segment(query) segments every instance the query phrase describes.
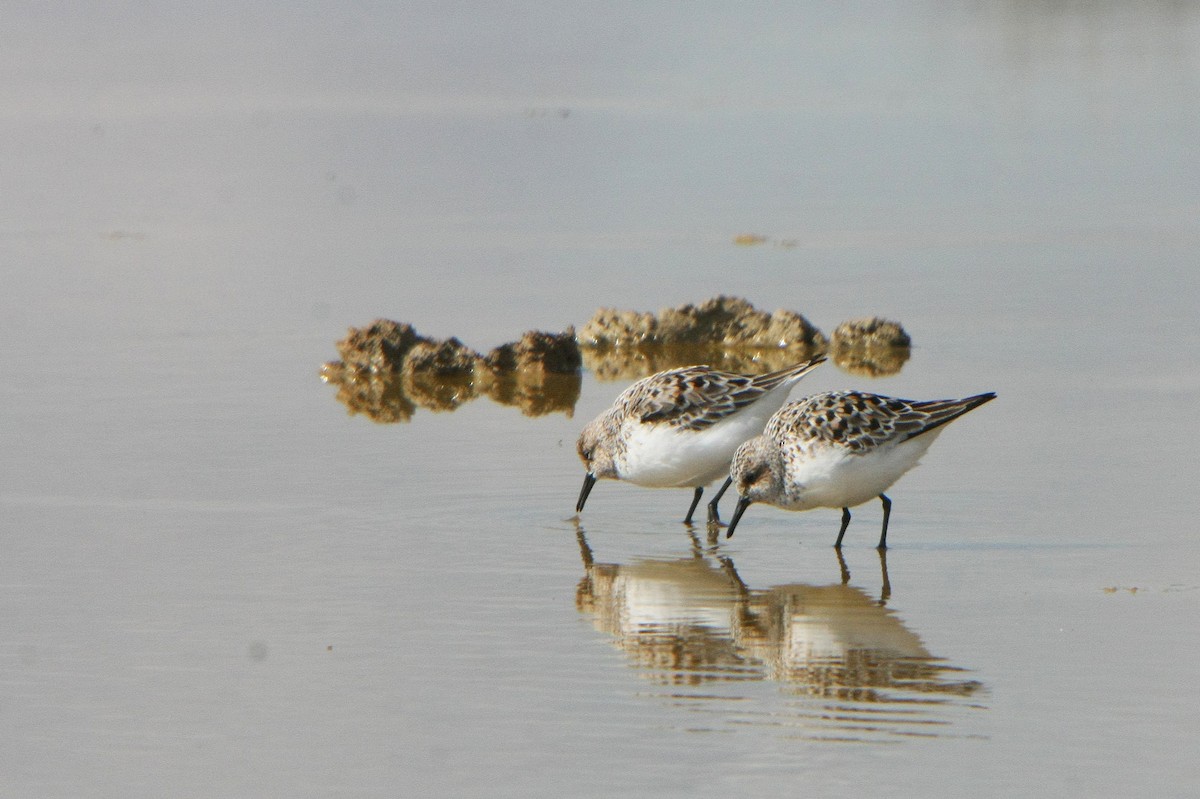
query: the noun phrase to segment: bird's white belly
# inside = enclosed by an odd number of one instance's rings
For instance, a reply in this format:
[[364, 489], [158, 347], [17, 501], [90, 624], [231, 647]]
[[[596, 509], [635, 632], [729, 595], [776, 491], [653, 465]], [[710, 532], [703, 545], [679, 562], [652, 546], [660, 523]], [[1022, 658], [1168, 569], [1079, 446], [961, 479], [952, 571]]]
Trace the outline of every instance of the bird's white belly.
[[687, 487], [704, 486], [728, 475], [733, 454], [743, 442], [760, 433], [770, 415], [776, 410], [767, 396], [754, 405], [705, 429], [697, 431], [684, 430], [666, 425], [633, 425], [629, 432], [630, 436], [623, 465], [619, 472], [621, 479], [647, 487]]
[[788, 477], [798, 490], [790, 493], [788, 508], [799, 510], [821, 507], [839, 508], [852, 507], [874, 499], [884, 492], [905, 473], [915, 467], [940, 430], [932, 432], [890, 447], [871, 450], [864, 454], [855, 454], [839, 448], [826, 448], [792, 469]]

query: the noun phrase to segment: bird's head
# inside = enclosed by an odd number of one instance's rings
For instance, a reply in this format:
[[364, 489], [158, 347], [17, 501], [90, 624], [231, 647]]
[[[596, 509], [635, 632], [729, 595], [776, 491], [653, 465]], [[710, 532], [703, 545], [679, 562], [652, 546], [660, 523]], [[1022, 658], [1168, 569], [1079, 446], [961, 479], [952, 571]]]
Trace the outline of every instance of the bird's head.
[[734, 514], [727, 529], [726, 538], [731, 537], [742, 515], [753, 502], [773, 503], [781, 496], [783, 489], [783, 465], [778, 448], [764, 436], [759, 436], [743, 443], [736, 452], [732, 462], [730, 475], [739, 498]]
[[783, 486], [783, 464], [778, 449], [765, 436], [758, 436], [743, 443], [735, 453], [731, 467], [731, 475], [733, 486], [741, 497], [747, 498], [752, 502], [766, 502], [770, 503], [781, 495]]
[[589, 494], [597, 479], [604, 478], [618, 478], [611, 435], [606, 435], [605, 417], [601, 416], [584, 427], [577, 442], [577, 452], [586, 469], [585, 479], [576, 506], [576, 511], [582, 513]]

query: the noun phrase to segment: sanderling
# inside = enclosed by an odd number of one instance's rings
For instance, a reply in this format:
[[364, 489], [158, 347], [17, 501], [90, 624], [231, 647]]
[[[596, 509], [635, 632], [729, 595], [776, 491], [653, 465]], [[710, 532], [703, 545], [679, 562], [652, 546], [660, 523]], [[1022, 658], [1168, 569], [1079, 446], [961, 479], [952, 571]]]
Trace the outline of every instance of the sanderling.
[[[693, 487], [694, 495], [684, 522], [690, 523], [705, 486], [719, 478], [728, 476], [730, 461], [739, 444], [762, 432], [768, 418], [783, 404], [791, 387], [825, 359], [823, 355], [779, 371], [753, 377], [718, 371], [703, 365], [663, 371], [638, 381], [623, 392], [610, 408], [583, 428], [576, 447], [587, 471], [576, 509], [580, 513], [597, 478], [618, 479], [649, 487]], [[731, 482], [728, 478], [708, 506], [708, 521], [718, 523], [717, 503]]]
[[891, 501], [883, 492], [915, 465], [947, 423], [996, 397], [990, 392], [958, 400], [912, 401], [856, 392], [830, 392], [788, 403], [769, 420], [763, 433], [739, 446], [730, 473], [740, 498], [726, 535], [731, 536], [747, 507], [754, 502], [762, 502], [790, 510], [806, 510], [819, 507], [842, 508], [842, 522], [835, 546], [839, 548], [851, 517], [849, 508], [879, 497], [884, 509], [882, 532], [877, 548], [885, 549]]

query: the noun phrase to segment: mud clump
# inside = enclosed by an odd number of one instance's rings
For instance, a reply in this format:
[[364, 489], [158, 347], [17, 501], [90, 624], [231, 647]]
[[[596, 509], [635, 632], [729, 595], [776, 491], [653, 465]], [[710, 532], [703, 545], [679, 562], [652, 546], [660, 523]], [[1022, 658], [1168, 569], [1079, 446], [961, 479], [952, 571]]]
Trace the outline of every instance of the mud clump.
[[815, 355], [825, 351], [828, 342], [818, 329], [797, 313], [781, 310], [769, 315], [742, 298], [719, 296], [697, 305], [690, 304], [661, 310], [657, 315], [646, 312], [621, 311], [609, 308], [600, 309], [580, 330], [579, 341], [586, 347], [674, 346], [685, 345], [719, 345], [729, 348], [773, 349], [794, 349], [799, 360], [809, 353]]
[[480, 358], [479, 354], [463, 345], [456, 337], [443, 340], [422, 339], [411, 347], [404, 358], [401, 370], [411, 376], [418, 374], [440, 376], [469, 375], [473, 372], [476, 363]]
[[382, 424], [409, 421], [417, 408], [438, 412], [451, 411], [480, 396], [487, 396], [501, 404], [512, 405], [531, 417], [560, 411], [570, 415], [579, 396], [581, 357], [573, 327], [560, 334], [529, 330], [520, 340], [499, 346], [483, 357], [456, 338], [434, 339], [419, 335], [411, 325], [379, 318], [363, 329], [351, 328], [345, 338], [335, 344], [342, 360], [326, 363], [321, 370], [322, 381], [339, 386], [337, 397], [351, 415], [362, 414]]
[[844, 321], [835, 330], [831, 338], [830, 353], [837, 366], [850, 373], [874, 377], [897, 374], [911, 355], [911, 339], [899, 323], [876, 317]]
[[498, 346], [483, 356], [456, 338], [438, 339], [421, 336], [411, 325], [380, 318], [361, 329], [353, 328], [335, 345], [342, 359], [323, 365], [321, 379], [338, 387], [338, 398], [352, 415], [361, 413], [382, 424], [410, 420], [417, 408], [449, 412], [483, 395], [532, 417], [559, 411], [571, 416], [581, 390], [581, 368], [586, 367], [601, 381], [637, 379], [665, 369], [703, 363], [732, 373], [757, 374], [777, 370], [828, 352], [839, 367], [856, 375], [881, 376], [897, 373], [910, 356], [910, 338], [898, 323], [876, 317], [842, 322], [829, 340], [800, 313], [783, 309], [767, 314], [740, 297], [719, 296], [703, 302], [667, 308], [655, 313], [601, 308], [577, 333], [572, 326], [561, 333], [527, 331], [519, 340]]
[[387, 319], [377, 319], [365, 328], [350, 328], [347, 337], [339, 341], [335, 345], [341, 358], [341, 362], [346, 368], [378, 372], [399, 371], [403, 366], [405, 357], [414, 344], [430, 341], [418, 334], [411, 325], [398, 323]]
[[570, 327], [562, 333], [555, 334], [538, 331], [527, 331], [519, 341], [499, 346], [482, 358], [483, 364], [493, 372], [534, 370], [554, 374], [572, 374], [578, 372], [582, 365], [582, 359], [574, 328]]
[[780, 310], [768, 314], [739, 297], [719, 296], [700, 303], [662, 309], [658, 314], [602, 308], [580, 329], [579, 338], [585, 365], [601, 380], [638, 378], [665, 369], [701, 363], [734, 372], [759, 373], [781, 368], [826, 352], [828, 343], [822, 332], [801, 315], [792, 311]]
[[911, 339], [900, 323], [876, 317], [844, 321], [833, 332], [833, 344], [837, 344], [873, 347], [907, 347], [911, 345]]
[[573, 326], [558, 334], [529, 330], [518, 341], [502, 345], [492, 350], [477, 363], [475, 378], [477, 389], [499, 404], [518, 407], [527, 416], [538, 416], [560, 411], [570, 416], [580, 395], [582, 358]]
[[776, 370], [828, 352], [839, 367], [856, 375], [883, 376], [897, 373], [910, 356], [910, 338], [898, 323], [876, 317], [843, 322], [829, 340], [801, 314], [785, 309], [768, 314], [739, 297], [719, 296], [704, 302], [663, 309], [656, 313], [601, 308], [579, 331], [584, 365], [601, 381], [635, 379], [666, 369], [701, 363], [728, 371], [751, 374]]
[[626, 311], [610, 308], [601, 308], [581, 329], [578, 337], [581, 344], [588, 347], [644, 346], [663, 343], [656, 335], [657, 319], [653, 313], [645, 312]]

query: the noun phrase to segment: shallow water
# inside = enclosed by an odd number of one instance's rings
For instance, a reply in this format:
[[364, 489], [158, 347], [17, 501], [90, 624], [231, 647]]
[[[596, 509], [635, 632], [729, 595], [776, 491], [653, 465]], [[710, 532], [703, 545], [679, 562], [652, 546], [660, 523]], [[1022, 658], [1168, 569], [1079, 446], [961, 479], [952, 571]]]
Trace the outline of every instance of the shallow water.
[[[1200, 410], [1197, 352], [1200, 10], [1191, 4], [1045, 3], [826, 10], [567, 10], [538, 4], [464, 14], [433, 7], [217, 9], [200, 21], [179, 10], [13, 12], [0, 105], [4, 363], [0, 488], [5, 556], [0, 561], [0, 793], [7, 796], [452, 796], [762, 795], [799, 787], [813, 795], [1186, 794], [1200, 775], [1192, 754], [1200, 585], [1192, 414]], [[797, 391], [853, 387], [924, 399], [996, 390], [999, 399], [953, 425], [896, 488], [886, 562], [876, 552], [879, 506], [856, 509], [841, 562], [831, 548], [840, 514], [754, 508], [728, 542], [680, 525], [689, 493], [599, 483], [581, 519], [571, 517], [582, 476], [573, 439], [625, 384], [585, 371], [573, 409], [533, 416], [483, 398], [388, 425], [350, 414], [317, 372], [347, 328], [384, 315], [485, 351], [530, 329], [580, 325], [601, 305], [652, 311], [722, 293], [801, 312], [828, 334], [841, 320], [875, 314], [902, 320], [915, 345], [900, 374], [873, 381], [823, 365]]]

